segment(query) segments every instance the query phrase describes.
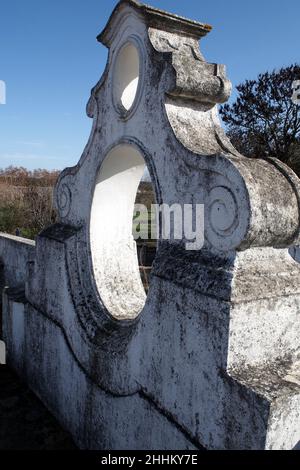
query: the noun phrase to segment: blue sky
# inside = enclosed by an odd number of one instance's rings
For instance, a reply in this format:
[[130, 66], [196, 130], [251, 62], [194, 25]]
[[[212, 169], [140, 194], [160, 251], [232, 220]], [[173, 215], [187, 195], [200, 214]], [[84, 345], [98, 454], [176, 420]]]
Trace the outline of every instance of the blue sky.
[[[1, 0], [0, 11], [0, 79], [7, 83], [7, 105], [0, 105], [0, 168], [11, 164], [24, 166], [31, 169], [36, 168], [61, 169], [76, 164], [87, 141], [91, 127], [91, 120], [85, 116], [85, 107], [91, 89], [98, 80], [105, 66], [107, 53], [106, 48], [96, 41], [96, 36], [103, 28], [117, 0]], [[151, 5], [213, 25], [213, 30], [202, 42], [202, 51], [208, 61], [226, 64], [228, 75], [235, 86], [247, 78], [254, 78], [261, 72], [300, 61], [300, 0], [254, 0], [250, 1], [232, 0], [180, 0], [148, 0]]]

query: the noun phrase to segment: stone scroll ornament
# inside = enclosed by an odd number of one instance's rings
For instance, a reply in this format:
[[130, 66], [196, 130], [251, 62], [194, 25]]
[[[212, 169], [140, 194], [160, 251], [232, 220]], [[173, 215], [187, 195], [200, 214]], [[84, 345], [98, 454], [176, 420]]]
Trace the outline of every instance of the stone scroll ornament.
[[[22, 361], [14, 352], [14, 299], [8, 296], [6, 330], [8, 348], [15, 366], [73, 436], [79, 447], [96, 449], [294, 449], [300, 439], [300, 365], [299, 348], [300, 326], [300, 267], [289, 255], [288, 248], [299, 243], [299, 180], [292, 171], [276, 159], [247, 159], [236, 150], [225, 135], [218, 118], [217, 105], [228, 100], [232, 89], [223, 65], [207, 63], [199, 49], [199, 40], [211, 31], [211, 27], [129, 0], [122, 0], [116, 7], [99, 39], [108, 49], [108, 60], [103, 76], [92, 91], [86, 112], [94, 120], [90, 137], [79, 164], [62, 172], [54, 193], [60, 223], [46, 229], [37, 239], [35, 260], [29, 264], [24, 307], [24, 337], [21, 341]], [[203, 204], [205, 209], [205, 243], [201, 250], [188, 252], [180, 241], [164, 240], [159, 241], [147, 297], [140, 280], [135, 243], [132, 237], [132, 212], [138, 185], [147, 166], [158, 204]]]

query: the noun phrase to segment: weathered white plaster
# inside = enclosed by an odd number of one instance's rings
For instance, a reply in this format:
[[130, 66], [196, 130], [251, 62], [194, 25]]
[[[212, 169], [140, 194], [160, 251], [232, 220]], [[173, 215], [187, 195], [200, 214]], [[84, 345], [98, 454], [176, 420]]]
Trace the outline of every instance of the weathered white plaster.
[[[288, 249], [299, 244], [300, 181], [293, 172], [278, 160], [247, 159], [234, 149], [220, 126], [216, 106], [229, 98], [231, 87], [223, 66], [205, 62], [197, 42], [212, 28], [140, 4], [134, 0], [123, 0], [117, 6], [99, 39], [109, 48], [108, 63], [104, 75], [92, 91], [87, 110], [93, 121], [91, 136], [78, 164], [60, 175], [55, 192], [59, 222], [43, 231], [37, 239], [34, 262], [29, 262], [22, 289], [15, 289], [13, 275], [4, 296], [4, 331], [9, 360], [70, 432], [80, 447], [95, 449], [180, 449], [205, 447], [211, 449], [295, 449], [300, 439], [299, 400], [300, 265], [289, 256]], [[185, 250], [185, 240], [159, 240], [149, 292], [146, 299], [138, 276], [135, 247], [131, 233], [132, 206], [138, 183], [144, 172], [146, 162], [158, 204], [205, 204], [205, 244], [200, 252]], [[127, 74], [122, 85], [116, 87], [115, 72], [120, 50], [131, 43], [139, 53], [139, 78], [136, 93], [130, 93], [129, 110], [118, 103], [134, 75]], [[5, 269], [13, 265], [20, 254], [18, 246], [12, 260], [1, 254]]]

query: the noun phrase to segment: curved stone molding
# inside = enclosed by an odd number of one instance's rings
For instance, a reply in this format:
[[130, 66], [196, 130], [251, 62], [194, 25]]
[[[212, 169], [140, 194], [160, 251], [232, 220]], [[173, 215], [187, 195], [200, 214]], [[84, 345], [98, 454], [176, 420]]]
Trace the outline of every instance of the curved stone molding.
[[68, 216], [71, 207], [72, 201], [71, 191], [70, 190], [67, 184], [62, 184], [62, 185], [59, 192], [57, 196], [57, 207], [62, 218], [64, 218]]
[[[160, 30], [156, 22], [158, 12], [147, 11], [147, 22], [141, 21], [141, 8], [136, 8], [136, 2], [125, 1], [120, 3], [100, 38], [110, 49], [108, 63], [103, 76], [92, 92], [87, 111], [94, 120], [90, 138], [79, 164], [72, 169], [65, 170], [58, 182], [56, 190], [56, 203], [62, 222], [82, 228], [84, 242], [80, 264], [85, 265], [85, 276], [89, 276], [89, 284], [94, 286], [91, 294], [96, 311], [104, 311], [104, 317], [109, 318], [95, 287], [89, 236], [90, 215], [96, 176], [108, 150], [116, 145], [124, 135], [123, 122], [126, 121], [126, 131], [131, 142], [133, 136], [146, 147], [148, 163], [156, 176], [154, 184], [164, 204], [181, 198], [186, 182], [185, 178], [178, 184], [177, 167], [188, 175], [192, 166], [197, 174], [198, 188], [192, 197], [199, 203], [205, 203], [205, 231], [206, 245], [224, 253], [230, 250], [243, 250], [252, 246], [288, 246], [296, 240], [295, 232], [299, 231], [297, 197], [295, 188], [273, 164], [261, 160], [250, 161], [237, 152], [226, 137], [221, 127], [217, 113], [216, 104], [224, 101], [230, 96], [231, 86], [225, 75], [225, 68], [216, 64], [208, 64], [200, 53], [198, 40], [209, 31], [203, 24], [191, 34], [185, 32], [185, 28]], [[139, 56], [139, 81], [132, 105], [122, 113], [114, 98], [114, 86], [116, 65], [120, 52], [128, 43], [137, 48]], [[164, 163], [172, 154], [174, 175]], [[98, 313], [94, 317], [96, 331], [102, 324]], [[88, 324], [89, 315], [84, 314], [82, 324]], [[284, 200], [279, 204], [276, 195], [281, 193]], [[200, 188], [206, 188], [205, 195]], [[152, 92], [157, 83], [156, 93]]]
[[[221, 186], [213, 188], [209, 193], [207, 201], [207, 205], [210, 235], [209, 238], [214, 246], [218, 245], [223, 242], [223, 249], [227, 248], [225, 240], [229, 237], [232, 244], [233, 234], [239, 224], [237, 202], [232, 191], [228, 188]], [[218, 237], [221, 242], [214, 241], [214, 236]], [[231, 249], [230, 245], [228, 249]]]
[[[103, 76], [92, 92], [87, 111], [94, 118], [93, 127], [88, 144], [78, 165], [72, 169], [65, 170], [57, 184], [56, 199], [61, 221], [83, 229], [84, 241], [80, 263], [87, 264], [85, 271], [94, 287], [93, 304], [98, 306], [96, 310], [102, 311], [103, 303], [95, 291], [89, 236], [90, 215], [96, 176], [108, 150], [117, 145], [124, 136], [123, 124], [125, 119], [128, 142], [132, 141], [133, 135], [146, 149], [148, 164], [156, 175], [154, 184], [164, 203], [181, 200], [189, 177], [198, 181], [192, 198], [200, 204], [205, 204], [205, 245], [224, 253], [231, 250], [243, 250], [252, 246], [287, 246], [296, 241], [299, 228], [299, 221], [296, 186], [270, 162], [258, 160], [248, 160], [237, 152], [226, 137], [220, 125], [215, 104], [225, 101], [230, 95], [231, 86], [225, 75], [225, 68], [216, 64], [207, 64], [199, 49], [198, 40], [210, 30], [204, 25], [190, 25], [193, 32], [186, 32], [187, 23], [177, 30], [172, 28], [174, 17], [166, 30], [159, 29], [157, 11], [147, 10], [146, 22], [140, 18], [146, 11], [137, 6], [136, 2], [126, 1], [120, 3], [100, 38], [109, 48], [109, 60]], [[113, 97], [116, 65], [120, 52], [128, 43], [135, 46], [139, 55], [139, 83], [136, 90], [136, 96], [128, 110], [121, 112]], [[182, 177], [180, 184], [176, 172], [183, 170], [187, 176], [194, 167], [195, 175]], [[164, 163], [172, 156], [172, 170]], [[282, 201], [278, 201], [277, 194], [282, 194]], [[152, 88], [158, 84], [154, 94]]]
[[161, 31], [151, 28], [149, 31], [149, 37], [152, 45], [158, 52], [169, 53], [172, 58], [171, 62], [176, 74], [176, 81], [175, 85], [169, 92], [169, 94], [186, 99], [190, 99], [195, 102], [199, 102], [211, 107], [216, 104], [226, 102], [230, 96], [232, 87], [230, 81], [226, 78], [225, 65], [210, 64], [205, 61], [199, 49], [199, 44], [197, 40], [189, 37], [185, 37], [178, 34]]
[[298, 198], [294, 186], [286, 175], [293, 172], [286, 168], [286, 174], [281, 170], [266, 160], [230, 157], [231, 161], [238, 170], [246, 185], [249, 201], [248, 213], [249, 221], [249, 229], [239, 248], [244, 249], [251, 246], [258, 247], [275, 247], [277, 248], [288, 247], [297, 242], [297, 236], [299, 228], [299, 215]]

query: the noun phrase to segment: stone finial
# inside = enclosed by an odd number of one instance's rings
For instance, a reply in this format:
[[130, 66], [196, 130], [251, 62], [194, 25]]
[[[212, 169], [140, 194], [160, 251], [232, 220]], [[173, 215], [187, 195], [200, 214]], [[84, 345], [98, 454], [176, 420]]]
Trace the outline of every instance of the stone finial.
[[[206, 240], [221, 251], [257, 246], [285, 247], [299, 243], [299, 194], [298, 183], [290, 170], [280, 163], [273, 160], [266, 161], [245, 159], [232, 147], [219, 123], [215, 104], [226, 102], [231, 93], [231, 84], [225, 76], [225, 66], [206, 63], [199, 49], [198, 39], [210, 31], [209, 26], [142, 5], [138, 2], [125, 0], [118, 4], [104, 30], [97, 38], [110, 48], [108, 65], [103, 77], [93, 91], [88, 107], [88, 114], [96, 120], [96, 126], [103, 126], [103, 120], [115, 119], [114, 128], [124, 120], [134, 122], [141, 120], [139, 127], [148, 126], [155, 132], [153, 113], [158, 113], [163, 105], [168, 118], [161, 124], [166, 135], [168, 127], [172, 129], [179, 143], [183, 144], [187, 153], [202, 155], [202, 164], [205, 165], [205, 156], [213, 157], [206, 166], [223, 175], [223, 184], [206, 190], [205, 201], [207, 207]], [[75, 183], [77, 170], [63, 173], [56, 194], [57, 207], [64, 222], [77, 224], [81, 218], [80, 205], [73, 197], [72, 182], [65, 184], [71, 178]], [[215, 211], [222, 214], [227, 222], [215, 222]], [[71, 200], [75, 200], [73, 206], [75, 213], [71, 211]], [[80, 163], [86, 158], [84, 154]]]

